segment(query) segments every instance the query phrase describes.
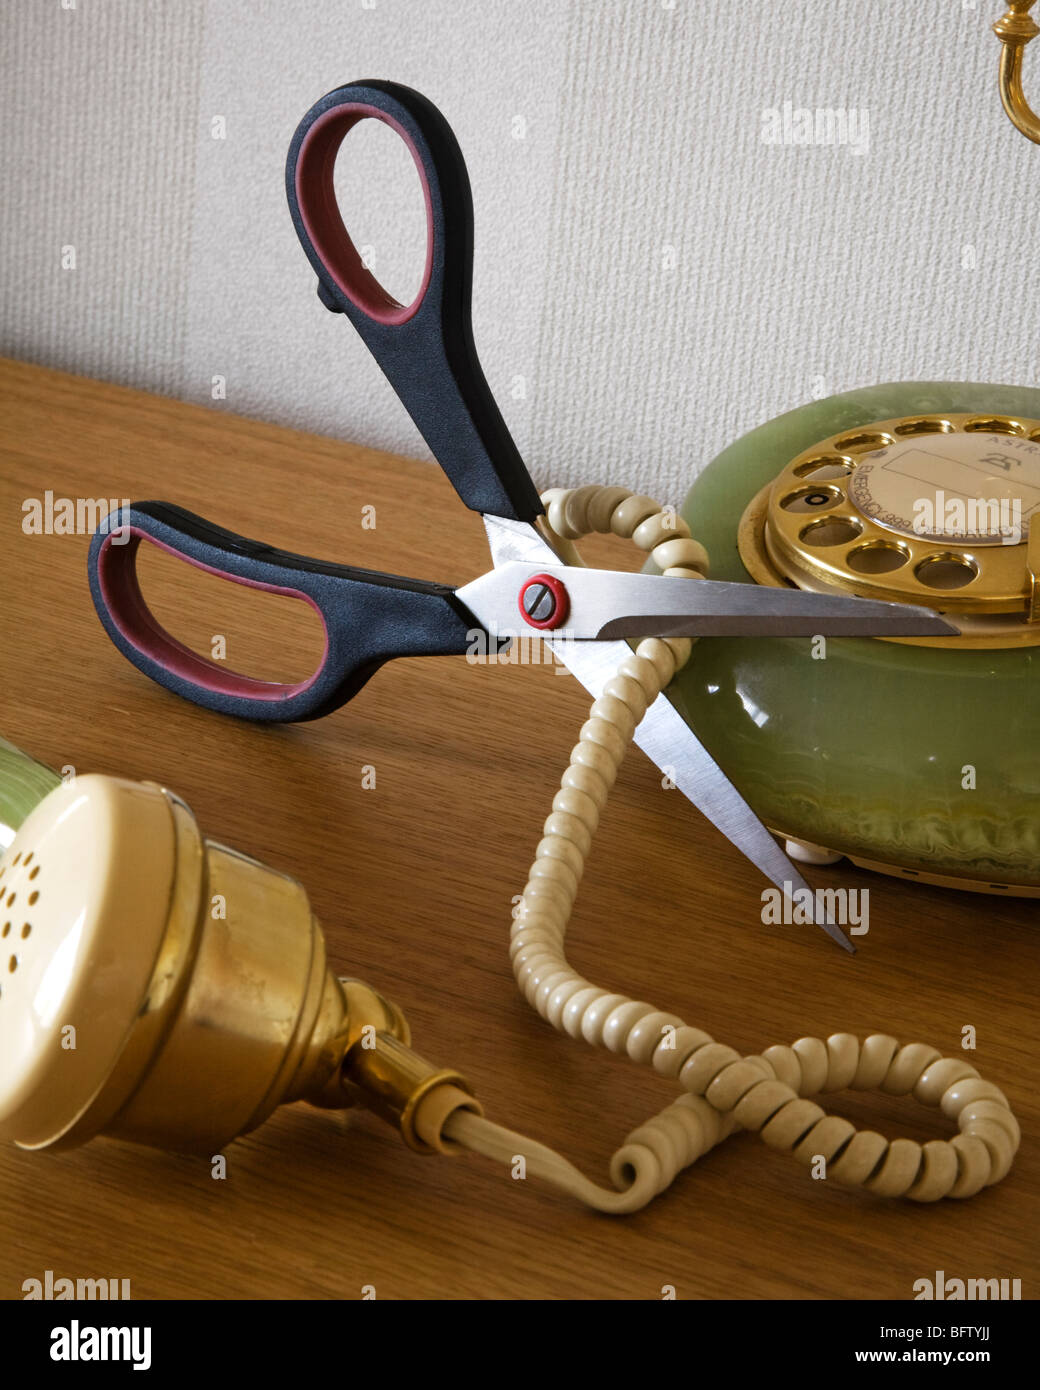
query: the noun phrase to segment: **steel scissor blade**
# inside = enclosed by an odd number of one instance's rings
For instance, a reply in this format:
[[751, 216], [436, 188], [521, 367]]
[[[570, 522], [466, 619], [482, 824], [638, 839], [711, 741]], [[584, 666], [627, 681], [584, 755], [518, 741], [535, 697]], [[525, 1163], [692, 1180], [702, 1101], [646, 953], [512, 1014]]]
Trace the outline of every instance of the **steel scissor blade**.
[[[635, 730], [634, 741], [676, 786], [759, 870], [789, 898], [797, 892], [801, 902], [814, 905], [808, 914], [842, 947], [852, 953], [855, 948], [828, 914], [815, 911], [815, 895], [773, 837], [664, 694], [660, 694]], [[550, 637], [549, 644], [576, 677], [596, 699], [631, 649], [624, 641], [610, 641], [591, 644], [562, 641], [555, 644]]]
[[[807, 883], [664, 694], [660, 694], [637, 727], [634, 740], [675, 785], [788, 899], [797, 892], [807, 915], [849, 953], [856, 950], [828, 913], [817, 910], [815, 896]], [[590, 643], [562, 639], [554, 643], [551, 633], [545, 636], [551, 648], [595, 699], [632, 650], [625, 641], [609, 640]], [[517, 560], [546, 564], [558, 560], [545, 538], [529, 525], [486, 515], [484, 520], [495, 565]]]
[[543, 560], [507, 561], [457, 591], [457, 595], [487, 630], [500, 632], [525, 627], [517, 600], [522, 590], [543, 573], [559, 579], [566, 588], [570, 612], [555, 635], [581, 641], [672, 636], [950, 636], [958, 631], [930, 609], [910, 604], [871, 600], [858, 597], [714, 580], [694, 581], [682, 578], [548, 564]]
[[699, 581], [693, 593], [688, 579], [649, 575], [622, 575], [629, 583], [616, 586], [619, 600], [624, 597], [626, 605], [602, 625], [598, 637], [689, 636], [952, 636], [959, 631], [933, 610], [912, 604], [872, 600], [858, 597], [714, 580]]

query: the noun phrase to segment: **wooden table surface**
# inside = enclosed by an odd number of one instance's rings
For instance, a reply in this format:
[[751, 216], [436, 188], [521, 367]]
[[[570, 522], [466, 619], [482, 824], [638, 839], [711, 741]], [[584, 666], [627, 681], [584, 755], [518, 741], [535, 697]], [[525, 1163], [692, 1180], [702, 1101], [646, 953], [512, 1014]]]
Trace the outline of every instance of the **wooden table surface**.
[[[572, 959], [591, 978], [670, 1010], [747, 1054], [807, 1034], [886, 1032], [957, 1054], [964, 1024], [977, 1029], [975, 1066], [1008, 1093], [1024, 1132], [1011, 1175], [972, 1200], [925, 1207], [881, 1200], [819, 1181], [748, 1134], [729, 1138], [641, 1214], [605, 1218], [475, 1158], [419, 1159], [375, 1118], [288, 1107], [230, 1150], [227, 1180], [213, 1181], [208, 1163], [102, 1139], [64, 1155], [0, 1151], [0, 1297], [20, 1299], [23, 1279], [44, 1276], [130, 1278], [133, 1298], [359, 1298], [372, 1285], [378, 1298], [658, 1298], [667, 1284], [682, 1298], [910, 1298], [920, 1277], [1020, 1277], [1024, 1298], [1036, 1297], [1040, 1140], [1035, 1000], [1036, 904], [907, 885], [844, 866], [813, 872], [814, 883], [871, 889], [870, 932], [851, 961], [811, 928], [761, 926], [761, 881], [740, 856], [632, 749], [598, 834], [569, 937]], [[547, 666], [472, 666], [460, 657], [393, 662], [351, 704], [322, 722], [264, 728], [218, 716], [169, 696], [125, 662], [99, 628], [86, 583], [87, 535], [23, 535], [22, 502], [38, 497], [164, 498], [289, 550], [442, 581], [463, 582], [489, 567], [480, 519], [464, 510], [437, 468], [18, 363], [0, 371], [0, 647], [4, 687], [0, 733], [50, 765], [162, 781], [188, 800], [205, 832], [301, 878], [327, 934], [334, 967], [367, 980], [403, 1006], [420, 1052], [469, 1076], [491, 1117], [552, 1144], [601, 1181], [613, 1148], [676, 1093], [651, 1073], [555, 1033], [519, 997], [506, 958], [510, 911], [589, 700], [575, 681]], [[298, 604], [253, 594], [149, 555], [142, 583], [159, 616], [206, 652], [215, 632], [227, 636], [229, 664], [281, 679], [301, 676], [316, 657], [315, 623], [299, 628]], [[909, 1101], [840, 1093], [827, 1107], [862, 1124], [924, 1140], [950, 1133], [945, 1120]], [[376, 528], [363, 528], [363, 508], [375, 506]], [[363, 768], [375, 768], [376, 788], [362, 788]]]

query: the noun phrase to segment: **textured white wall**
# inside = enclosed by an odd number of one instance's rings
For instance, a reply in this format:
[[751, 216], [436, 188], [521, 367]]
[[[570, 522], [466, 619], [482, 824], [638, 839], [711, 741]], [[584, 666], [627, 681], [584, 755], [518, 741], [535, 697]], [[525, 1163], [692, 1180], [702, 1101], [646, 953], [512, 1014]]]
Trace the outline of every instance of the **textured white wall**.
[[[486, 374], [539, 483], [618, 479], [678, 501], [695, 471], [739, 433], [813, 396], [886, 380], [937, 377], [1036, 383], [1040, 262], [1030, 228], [1040, 152], [1009, 127], [995, 89], [997, 0], [410, 0], [74, 0], [4, 0], [1, 98], [4, 174], [0, 218], [0, 352], [208, 403], [213, 375], [227, 377], [227, 409], [422, 456], [425, 447], [348, 324], [321, 309], [283, 200], [283, 160], [296, 121], [326, 89], [360, 77], [388, 77], [419, 88], [445, 110], [468, 159], [476, 207], [475, 331]], [[374, 246], [380, 273], [393, 288], [413, 280], [422, 237], [417, 184], [404, 150], [362, 129], [348, 184], [356, 239]], [[763, 112], [784, 105], [867, 111], [868, 148], [765, 143]], [[76, 270], [61, 270], [61, 247], [76, 246]], [[226, 118], [226, 139], [211, 138], [213, 117]]]

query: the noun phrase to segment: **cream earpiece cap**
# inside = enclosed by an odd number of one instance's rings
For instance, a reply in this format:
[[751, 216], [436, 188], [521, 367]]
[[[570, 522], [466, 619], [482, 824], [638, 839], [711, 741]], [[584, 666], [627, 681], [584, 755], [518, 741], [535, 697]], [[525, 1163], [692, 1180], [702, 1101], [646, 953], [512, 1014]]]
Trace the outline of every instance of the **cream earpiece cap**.
[[55, 788], [31, 812], [0, 860], [0, 1133], [28, 1147], [54, 1142], [84, 1115], [114, 1069], [132, 1030], [140, 1002], [146, 994], [166, 927], [176, 867], [176, 834], [171, 803], [159, 787], [89, 774]]

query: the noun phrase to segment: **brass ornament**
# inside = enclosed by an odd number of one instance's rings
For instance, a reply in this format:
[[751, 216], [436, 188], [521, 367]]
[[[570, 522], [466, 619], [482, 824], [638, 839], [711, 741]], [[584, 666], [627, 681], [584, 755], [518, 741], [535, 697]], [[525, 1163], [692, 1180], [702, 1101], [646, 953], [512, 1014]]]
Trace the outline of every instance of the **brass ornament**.
[[1040, 117], [1032, 109], [1024, 94], [1022, 82], [1023, 55], [1026, 46], [1040, 31], [1030, 14], [1036, 0], [1010, 0], [1008, 11], [993, 25], [993, 31], [1002, 44], [999, 73], [999, 89], [1004, 110], [1017, 129], [1033, 142], [1040, 143]]

